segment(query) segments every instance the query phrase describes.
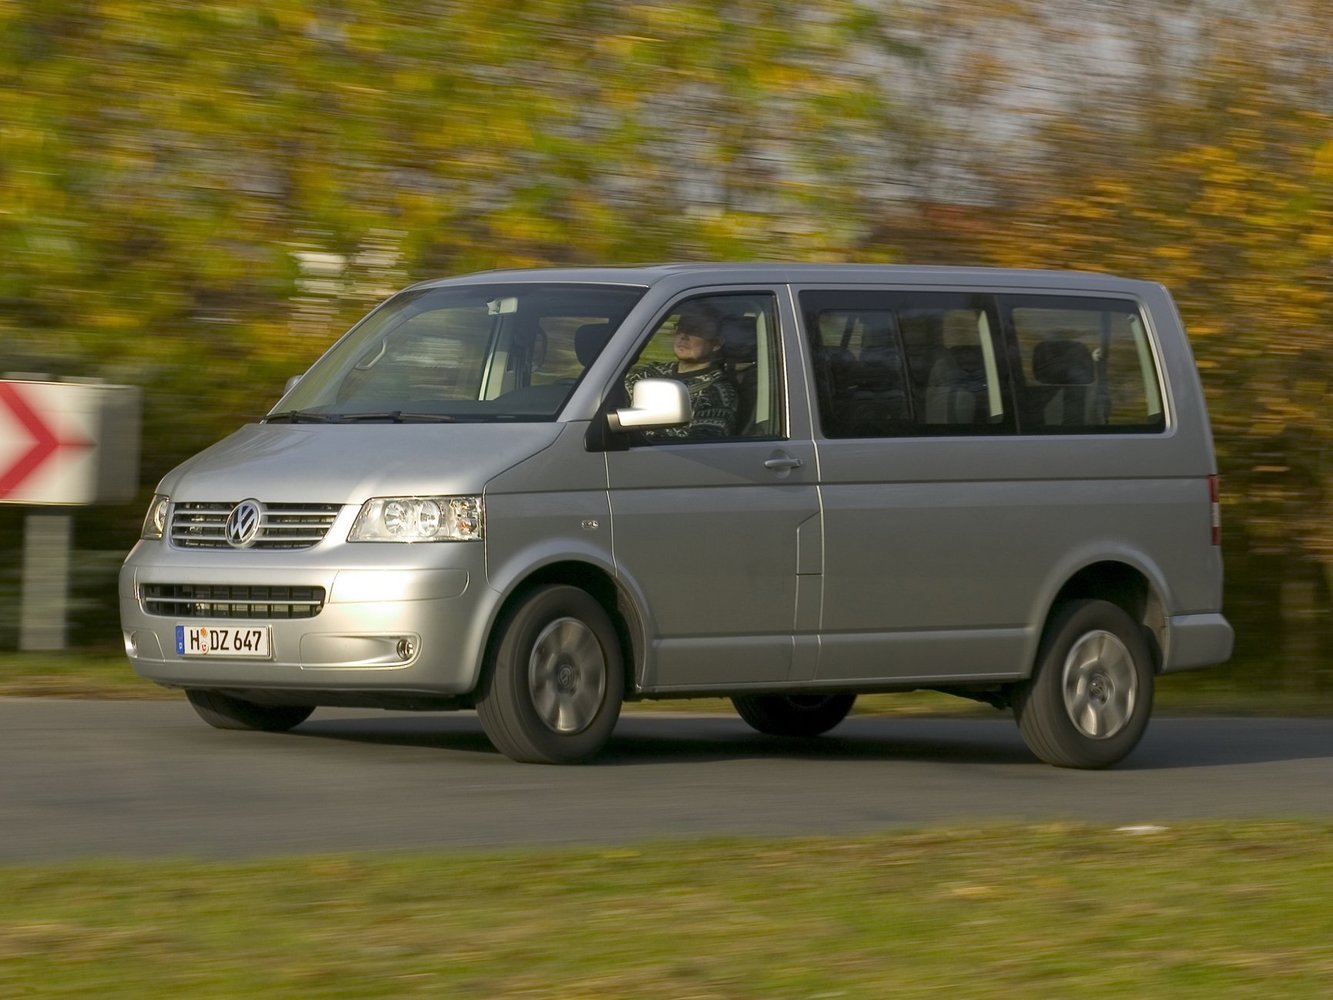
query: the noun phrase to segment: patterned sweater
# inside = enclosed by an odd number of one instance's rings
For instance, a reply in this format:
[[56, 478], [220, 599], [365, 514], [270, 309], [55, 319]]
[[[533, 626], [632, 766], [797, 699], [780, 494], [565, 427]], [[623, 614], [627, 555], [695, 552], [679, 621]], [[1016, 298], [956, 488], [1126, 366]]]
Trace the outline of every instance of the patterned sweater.
[[692, 404], [693, 419], [687, 426], [657, 429], [644, 432], [644, 437], [651, 441], [665, 441], [712, 437], [727, 437], [735, 434], [739, 405], [739, 393], [730, 375], [721, 365], [715, 364], [698, 371], [679, 373], [676, 362], [652, 362], [633, 368], [626, 377], [626, 388], [631, 394], [634, 384], [645, 377], [675, 379], [685, 384]]

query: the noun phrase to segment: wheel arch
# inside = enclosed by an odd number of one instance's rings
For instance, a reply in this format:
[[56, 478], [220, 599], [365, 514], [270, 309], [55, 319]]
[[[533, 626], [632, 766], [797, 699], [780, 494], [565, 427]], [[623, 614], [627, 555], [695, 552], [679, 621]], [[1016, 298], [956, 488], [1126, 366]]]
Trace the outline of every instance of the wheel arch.
[[[498, 605], [488, 626], [481, 669], [483, 673], [488, 669], [502, 633], [501, 627], [513, 609], [535, 590], [547, 585], [565, 585], [578, 588], [593, 597], [608, 615], [618, 639], [627, 696], [635, 690], [636, 665], [642, 660], [643, 630], [637, 607], [631, 597], [607, 570], [596, 564], [576, 559], [564, 559], [541, 565], [516, 581]], [[484, 679], [479, 674], [478, 687]]]
[[1142, 626], [1153, 662], [1154, 673], [1161, 673], [1167, 641], [1168, 618], [1160, 588], [1143, 568], [1116, 559], [1107, 559], [1085, 565], [1070, 576], [1059, 589], [1048, 605], [1042, 628], [1042, 634], [1063, 605], [1075, 599], [1100, 599], [1116, 605]]

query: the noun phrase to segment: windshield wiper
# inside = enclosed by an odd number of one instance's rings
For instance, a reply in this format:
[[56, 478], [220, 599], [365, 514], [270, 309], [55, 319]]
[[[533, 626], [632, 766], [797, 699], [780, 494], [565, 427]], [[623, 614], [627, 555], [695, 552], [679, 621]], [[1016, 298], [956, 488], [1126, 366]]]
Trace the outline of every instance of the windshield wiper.
[[291, 410], [268, 415], [264, 422], [313, 423], [354, 423], [369, 422], [414, 423], [455, 422], [457, 418], [451, 415], [426, 413], [396, 410], [391, 411], [356, 413], [323, 413], [311, 411]]
[[322, 423], [337, 422], [340, 418], [330, 415], [311, 411], [293, 410], [288, 410], [266, 416], [263, 422], [270, 423], [277, 422], [300, 423]]
[[414, 423], [455, 422], [456, 418], [451, 415], [395, 410], [391, 411], [341, 414], [330, 417], [330, 422], [348, 423], [371, 422]]

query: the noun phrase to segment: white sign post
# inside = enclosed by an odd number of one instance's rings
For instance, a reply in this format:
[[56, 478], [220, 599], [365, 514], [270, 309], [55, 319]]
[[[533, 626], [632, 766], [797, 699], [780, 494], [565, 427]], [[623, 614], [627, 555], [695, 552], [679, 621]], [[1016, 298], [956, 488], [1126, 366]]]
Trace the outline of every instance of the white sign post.
[[19, 648], [24, 651], [59, 650], [66, 648], [66, 631], [70, 554], [72, 534], [72, 518], [66, 514], [37, 514], [24, 517], [24, 544], [20, 614]]

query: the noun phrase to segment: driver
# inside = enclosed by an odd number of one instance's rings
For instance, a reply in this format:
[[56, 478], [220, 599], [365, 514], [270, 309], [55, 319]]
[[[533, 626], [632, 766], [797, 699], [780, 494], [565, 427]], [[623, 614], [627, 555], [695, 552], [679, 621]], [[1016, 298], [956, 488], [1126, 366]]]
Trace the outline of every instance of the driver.
[[690, 302], [682, 306], [678, 314], [673, 341], [675, 361], [647, 362], [636, 366], [626, 375], [626, 389], [632, 394], [634, 384], [644, 378], [672, 378], [685, 384], [691, 401], [693, 415], [690, 424], [680, 427], [655, 429], [643, 432], [649, 441], [663, 441], [730, 436], [735, 433], [739, 406], [739, 391], [722, 361], [721, 317], [711, 306], [700, 302]]

